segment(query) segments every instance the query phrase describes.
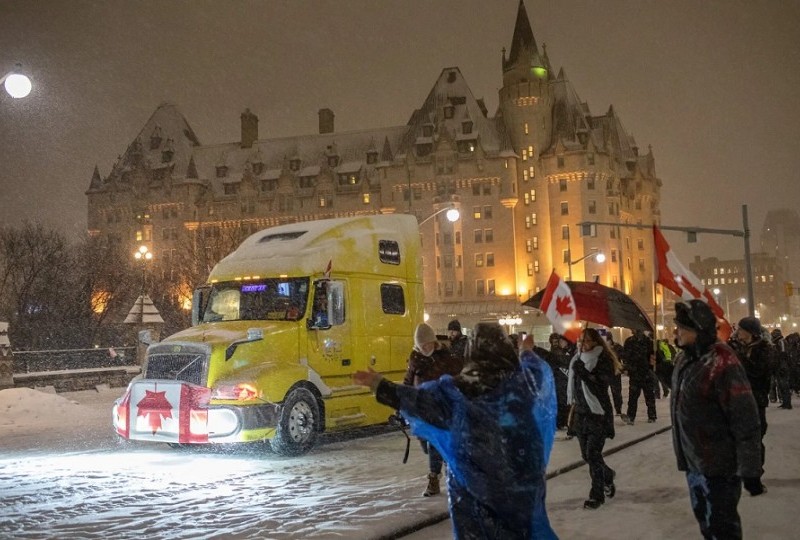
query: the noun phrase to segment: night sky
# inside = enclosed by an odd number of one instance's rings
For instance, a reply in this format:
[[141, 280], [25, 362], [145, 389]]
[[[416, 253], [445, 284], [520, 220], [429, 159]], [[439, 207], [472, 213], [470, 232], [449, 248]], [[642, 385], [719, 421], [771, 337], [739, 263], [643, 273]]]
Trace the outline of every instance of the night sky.
[[[0, 68], [4, 72], [20, 61], [35, 85], [32, 95], [22, 101], [0, 95], [0, 223], [16, 225], [26, 218], [62, 228], [75, 239], [86, 229], [86, 192], [95, 163], [104, 177], [159, 104], [167, 100], [177, 104], [204, 145], [240, 140], [239, 114], [248, 107], [260, 117], [260, 138], [317, 133], [317, 110], [327, 106], [336, 113], [336, 131], [403, 125], [422, 103], [443, 68], [458, 65], [476, 97], [484, 97], [492, 115], [498, 106], [497, 92], [502, 83], [501, 48], [510, 46], [518, 0], [156, 1], [0, 1]], [[741, 204], [748, 204], [755, 252], [766, 211], [797, 204], [800, 199], [800, 4], [798, 0], [604, 0], [525, 0], [539, 48], [545, 43], [554, 70], [563, 67], [581, 99], [599, 116], [612, 104], [643, 153], [653, 145], [658, 176], [662, 179], [662, 222], [666, 225], [742, 229]], [[693, 256], [742, 257], [741, 239], [700, 235], [698, 244], [686, 244], [683, 235], [668, 232], [667, 237], [687, 264]]]

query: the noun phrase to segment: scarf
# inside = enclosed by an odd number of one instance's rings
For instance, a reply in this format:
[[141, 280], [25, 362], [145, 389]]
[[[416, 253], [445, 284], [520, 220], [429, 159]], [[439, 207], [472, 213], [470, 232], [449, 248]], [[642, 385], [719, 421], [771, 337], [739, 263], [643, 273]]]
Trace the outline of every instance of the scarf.
[[[588, 351], [579, 351], [571, 360], [568, 376], [567, 397], [567, 402], [571, 404], [576, 403], [574, 383], [575, 377], [573, 366], [576, 361], [580, 359], [584, 362], [586, 369], [590, 372], [594, 370], [597, 365], [600, 356], [603, 351], [603, 347], [599, 345]], [[581, 381], [581, 389], [588, 405], [592, 413], [597, 414], [606, 414], [596, 396], [590, 391], [585, 382]]]

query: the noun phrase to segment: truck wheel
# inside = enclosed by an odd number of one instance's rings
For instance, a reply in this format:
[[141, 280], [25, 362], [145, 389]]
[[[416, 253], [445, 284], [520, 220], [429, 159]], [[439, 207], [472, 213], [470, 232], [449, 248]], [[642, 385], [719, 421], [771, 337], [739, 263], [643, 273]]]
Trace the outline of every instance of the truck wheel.
[[319, 408], [316, 398], [308, 389], [298, 388], [289, 393], [282, 406], [276, 434], [271, 441], [271, 447], [274, 452], [287, 456], [294, 456], [301, 455], [307, 452], [314, 446], [319, 428], [320, 416]]

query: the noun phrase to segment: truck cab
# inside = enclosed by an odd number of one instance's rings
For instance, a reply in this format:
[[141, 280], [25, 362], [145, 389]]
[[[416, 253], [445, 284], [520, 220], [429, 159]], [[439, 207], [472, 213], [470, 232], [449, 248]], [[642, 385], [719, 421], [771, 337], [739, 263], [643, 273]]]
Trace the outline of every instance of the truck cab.
[[123, 438], [173, 444], [200, 444], [269, 441], [274, 451], [288, 456], [308, 452], [322, 431], [338, 431], [386, 422], [392, 411], [376, 402], [367, 389], [351, 384], [352, 372], [371, 368], [396, 381], [403, 377], [416, 325], [422, 321], [423, 310], [419, 230], [413, 215], [379, 215], [303, 222], [270, 228], [252, 235], [213, 268], [206, 283], [196, 289], [192, 309], [193, 326], [148, 347], [142, 378], [131, 383], [123, 396], [115, 403], [112, 415], [117, 433]]

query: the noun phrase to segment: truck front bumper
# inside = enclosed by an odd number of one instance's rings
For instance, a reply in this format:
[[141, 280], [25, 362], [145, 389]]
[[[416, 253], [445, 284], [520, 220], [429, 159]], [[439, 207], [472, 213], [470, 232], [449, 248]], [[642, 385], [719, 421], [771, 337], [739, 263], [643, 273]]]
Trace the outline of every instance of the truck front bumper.
[[116, 432], [125, 439], [172, 443], [200, 444], [242, 442], [269, 438], [277, 424], [281, 406], [271, 403], [240, 405], [209, 405], [210, 389], [181, 381], [144, 379], [132, 383], [122, 397], [115, 402], [112, 411], [112, 419]]

